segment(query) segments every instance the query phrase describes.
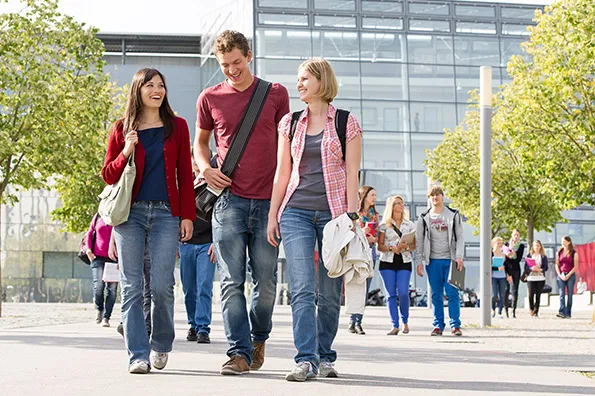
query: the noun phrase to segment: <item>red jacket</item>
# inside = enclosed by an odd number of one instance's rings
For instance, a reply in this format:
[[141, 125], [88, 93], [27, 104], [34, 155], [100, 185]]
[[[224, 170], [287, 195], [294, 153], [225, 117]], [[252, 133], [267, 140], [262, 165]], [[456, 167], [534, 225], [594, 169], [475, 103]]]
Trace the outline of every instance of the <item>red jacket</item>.
[[[173, 216], [179, 216], [183, 219], [196, 220], [195, 198], [193, 184], [190, 144], [190, 136], [187, 123], [183, 118], [177, 117], [173, 120], [174, 129], [171, 136], [164, 143], [164, 156], [167, 190]], [[122, 120], [114, 124], [108, 140], [107, 151], [104, 164], [101, 173], [105, 182], [110, 185], [116, 183], [120, 178], [126, 165], [127, 160], [122, 153], [125, 145]], [[136, 175], [133, 187], [132, 203], [140, 190], [145, 161], [145, 151], [140, 142], [136, 145], [134, 162], [136, 166]]]

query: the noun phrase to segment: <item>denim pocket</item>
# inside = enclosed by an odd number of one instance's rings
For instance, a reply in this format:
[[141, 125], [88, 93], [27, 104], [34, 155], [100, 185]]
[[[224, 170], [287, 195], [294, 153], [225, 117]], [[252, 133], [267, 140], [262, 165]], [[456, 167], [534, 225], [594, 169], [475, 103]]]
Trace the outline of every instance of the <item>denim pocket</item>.
[[226, 189], [220, 196], [217, 200], [216, 203], [215, 208], [214, 210], [218, 212], [224, 210], [228, 207], [230, 199], [230, 194], [229, 189]]

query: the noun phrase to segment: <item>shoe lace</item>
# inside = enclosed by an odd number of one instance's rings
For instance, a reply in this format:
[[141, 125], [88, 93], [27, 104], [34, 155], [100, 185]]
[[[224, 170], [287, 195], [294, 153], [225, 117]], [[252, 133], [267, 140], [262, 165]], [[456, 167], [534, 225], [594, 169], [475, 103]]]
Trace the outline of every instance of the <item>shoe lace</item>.
[[301, 370], [305, 370], [310, 371], [311, 369], [311, 364], [308, 362], [300, 362], [295, 366]]

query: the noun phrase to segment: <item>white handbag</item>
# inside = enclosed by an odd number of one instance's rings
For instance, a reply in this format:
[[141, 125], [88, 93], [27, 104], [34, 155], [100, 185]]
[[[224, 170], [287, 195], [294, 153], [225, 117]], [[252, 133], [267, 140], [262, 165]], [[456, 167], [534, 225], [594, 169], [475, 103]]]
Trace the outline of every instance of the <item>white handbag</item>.
[[117, 226], [127, 221], [130, 213], [133, 186], [136, 174], [136, 167], [134, 161], [134, 150], [128, 159], [128, 161], [119, 180], [116, 184], [106, 186], [103, 191], [99, 196], [101, 200], [98, 211], [99, 214], [105, 223], [112, 226]]

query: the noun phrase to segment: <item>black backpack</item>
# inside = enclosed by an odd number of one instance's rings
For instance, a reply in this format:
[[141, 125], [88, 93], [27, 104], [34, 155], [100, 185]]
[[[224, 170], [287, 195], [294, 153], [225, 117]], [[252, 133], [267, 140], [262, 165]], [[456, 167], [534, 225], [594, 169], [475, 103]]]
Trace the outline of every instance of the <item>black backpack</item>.
[[[346, 145], [346, 131], [347, 127], [348, 119], [350, 112], [346, 110], [337, 109], [335, 119], [335, 126], [338, 138], [339, 138], [341, 145], [343, 157], [343, 160], [345, 160]], [[296, 112], [292, 113], [292, 118], [289, 139], [291, 143], [294, 136], [298, 121], [303, 112], [303, 110]]]

